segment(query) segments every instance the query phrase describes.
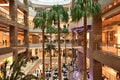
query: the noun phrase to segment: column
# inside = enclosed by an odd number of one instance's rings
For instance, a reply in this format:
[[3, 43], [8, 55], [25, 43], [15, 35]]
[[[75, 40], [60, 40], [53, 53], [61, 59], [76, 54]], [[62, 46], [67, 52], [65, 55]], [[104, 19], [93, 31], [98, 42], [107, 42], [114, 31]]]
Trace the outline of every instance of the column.
[[[9, 30], [10, 36], [10, 47], [14, 48], [13, 49], [13, 59], [14, 61], [17, 57], [17, 53], [18, 53], [17, 47], [18, 39], [17, 38], [18, 34], [18, 30], [17, 25], [13, 26], [10, 26], [10, 32]], [[15, 22], [16, 25], [17, 19], [17, 7], [16, 0], [9, 0], [9, 12], [11, 20]]]
[[90, 63], [91, 61], [90, 66], [90, 71], [89, 76], [90, 80], [102, 80], [102, 67], [101, 63], [96, 60], [92, 59], [90, 59]]
[[100, 46], [102, 43], [102, 21], [100, 17], [100, 19], [96, 18], [93, 18], [93, 22], [92, 29], [90, 33], [90, 49], [89, 53], [90, 59], [90, 70], [89, 77], [90, 75], [90, 80], [102, 80], [102, 64], [93, 58], [93, 55], [94, 51], [99, 50], [101, 50], [101, 46]]
[[[24, 13], [24, 21], [25, 27], [29, 28], [28, 17], [29, 16], [28, 11], [28, 1], [26, 0], [24, 0], [25, 8], [26, 6], [27, 11], [22, 12]], [[27, 47], [26, 51], [28, 55], [28, 53], [29, 41], [29, 34], [28, 29], [26, 30], [24, 30], [24, 40], [25, 46]]]

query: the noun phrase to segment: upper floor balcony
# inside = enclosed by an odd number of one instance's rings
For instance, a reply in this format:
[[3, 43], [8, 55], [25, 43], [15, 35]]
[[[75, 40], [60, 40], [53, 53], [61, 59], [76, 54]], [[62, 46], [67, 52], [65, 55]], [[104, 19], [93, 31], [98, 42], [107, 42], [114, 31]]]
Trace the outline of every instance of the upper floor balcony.
[[111, 45], [107, 45], [107, 43], [105, 46], [105, 44], [101, 46], [103, 52], [106, 52], [112, 55], [119, 56], [120, 56], [120, 44]]
[[[101, 46], [100, 46], [102, 50], [102, 52], [107, 52], [105, 53], [115, 56], [119, 57], [118, 56], [120, 57], [120, 44], [115, 44], [111, 45], [105, 44], [101, 44]], [[76, 48], [82, 52], [83, 52], [83, 47], [82, 49], [83, 45], [83, 42], [80, 42], [76, 41], [75, 40], [74, 45], [71, 45], [75, 48]], [[88, 50], [88, 52], [90, 47], [89, 44], [87, 44]], [[89, 42], [88, 41], [88, 43], [89, 43]], [[88, 53], [89, 55], [89, 52]]]
[[[13, 25], [13, 24], [16, 24], [16, 22], [15, 22], [11, 20], [10, 15], [9, 15], [9, 12], [6, 10], [0, 7], [0, 17], [1, 17], [1, 22], [3, 20], [3, 22], [6, 21], [6, 23], [8, 22], [8, 23], [10, 22]], [[25, 24], [24, 24], [24, 18], [19, 17], [19, 14], [18, 14], [17, 23], [18, 25], [21, 25], [24, 26]], [[19, 11], [20, 11], [20, 10]], [[9, 22], [8, 21], [9, 21]]]
[[[30, 43], [29, 46], [29, 48], [42, 48], [42, 43]], [[70, 43], [66, 43], [66, 48], [72, 48], [72, 44]], [[52, 44], [56, 46], [56, 49], [58, 47], [58, 43], [57, 42], [53, 43]], [[65, 44], [63, 43], [59, 44], [61, 45], [61, 48], [65, 48]], [[45, 48], [47, 43], [48, 45], [48, 43], [49, 42], [45, 43]]]

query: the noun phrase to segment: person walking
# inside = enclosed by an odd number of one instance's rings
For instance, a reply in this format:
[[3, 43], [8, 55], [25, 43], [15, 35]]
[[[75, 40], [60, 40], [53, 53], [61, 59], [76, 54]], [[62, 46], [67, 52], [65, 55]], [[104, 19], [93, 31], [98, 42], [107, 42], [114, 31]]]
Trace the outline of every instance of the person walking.
[[119, 80], [120, 80], [120, 72], [117, 72], [116, 75], [116, 79]]

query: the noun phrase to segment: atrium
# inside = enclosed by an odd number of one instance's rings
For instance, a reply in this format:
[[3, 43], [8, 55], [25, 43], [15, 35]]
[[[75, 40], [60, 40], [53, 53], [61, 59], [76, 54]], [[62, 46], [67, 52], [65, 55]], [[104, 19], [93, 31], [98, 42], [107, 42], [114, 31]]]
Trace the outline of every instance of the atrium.
[[0, 0], [0, 80], [120, 80], [120, 0]]

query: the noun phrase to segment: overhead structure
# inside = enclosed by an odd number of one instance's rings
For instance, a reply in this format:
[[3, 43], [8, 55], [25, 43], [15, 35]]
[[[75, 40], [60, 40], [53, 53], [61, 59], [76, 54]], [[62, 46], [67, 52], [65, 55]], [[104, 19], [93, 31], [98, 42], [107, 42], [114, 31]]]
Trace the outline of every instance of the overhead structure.
[[36, 10], [38, 11], [45, 10], [49, 10], [49, 8], [53, 5], [58, 5], [56, 4], [61, 5], [63, 5], [65, 7], [70, 8], [72, 0], [29, 0], [29, 4]]
[[50, 6], [60, 4], [58, 5], [63, 5], [70, 4], [71, 0], [31, 0], [29, 1], [33, 4], [39, 5], [43, 5]]

